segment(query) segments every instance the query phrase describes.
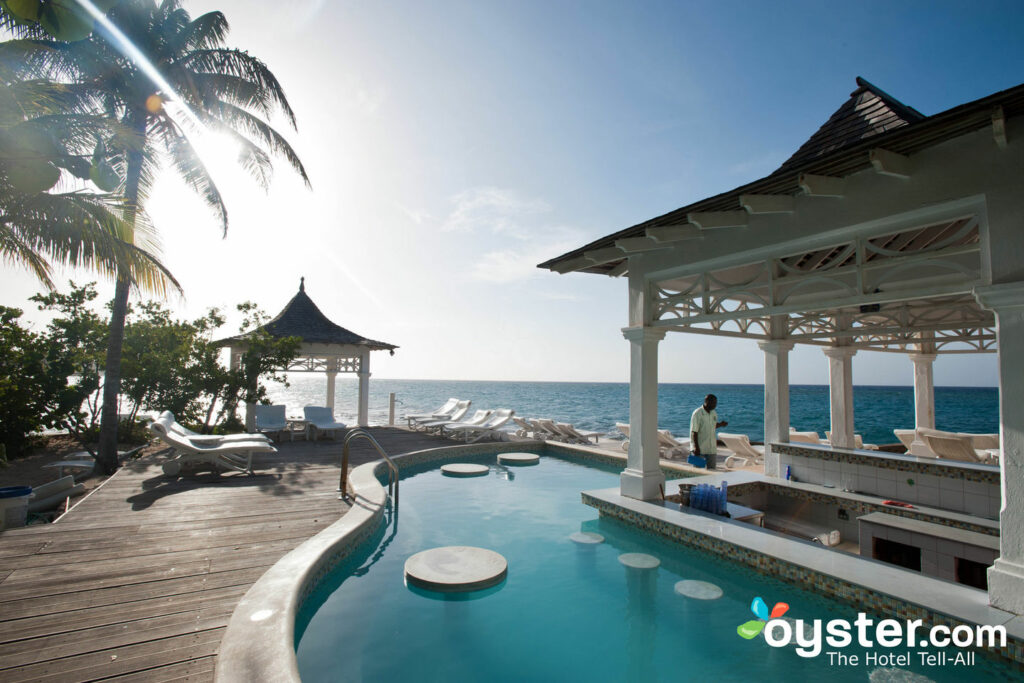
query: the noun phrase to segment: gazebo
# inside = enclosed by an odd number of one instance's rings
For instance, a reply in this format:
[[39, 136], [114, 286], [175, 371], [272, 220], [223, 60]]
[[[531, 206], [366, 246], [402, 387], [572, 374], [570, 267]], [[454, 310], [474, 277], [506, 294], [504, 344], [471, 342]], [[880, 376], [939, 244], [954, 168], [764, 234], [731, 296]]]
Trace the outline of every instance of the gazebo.
[[[325, 372], [327, 376], [326, 398], [325, 403], [333, 412], [335, 401], [335, 381], [338, 373], [356, 373], [359, 379], [358, 396], [358, 422], [361, 427], [368, 424], [369, 381], [370, 375], [370, 351], [388, 350], [393, 354], [397, 346], [363, 337], [336, 324], [326, 317], [306, 293], [302, 277], [298, 292], [274, 318], [260, 328], [274, 337], [299, 337], [302, 341], [298, 358], [282, 370], [290, 372]], [[253, 331], [222, 340], [219, 344], [230, 348], [231, 367], [237, 367], [248, 347], [247, 338], [257, 331]], [[246, 425], [250, 432], [254, 426], [253, 410], [247, 404]]]
[[931, 116], [924, 116], [861, 78], [848, 101], [775, 172], [753, 182], [614, 233], [539, 265], [559, 273], [581, 272], [628, 278], [628, 324], [622, 332], [630, 344], [630, 451], [621, 479], [621, 495], [644, 500], [656, 499], [665, 480], [659, 467], [657, 423], [658, 342], [670, 331], [753, 339], [764, 353], [766, 475], [781, 475], [776, 447], [789, 441], [788, 353], [796, 343], [821, 346], [830, 367], [831, 425], [835, 446], [853, 447], [852, 359], [859, 349], [904, 353], [913, 361], [917, 427], [934, 427], [932, 364], [940, 354], [998, 352], [999, 373], [1002, 495], [1000, 557], [988, 572], [991, 604], [1024, 614], [1024, 376], [1024, 84]]

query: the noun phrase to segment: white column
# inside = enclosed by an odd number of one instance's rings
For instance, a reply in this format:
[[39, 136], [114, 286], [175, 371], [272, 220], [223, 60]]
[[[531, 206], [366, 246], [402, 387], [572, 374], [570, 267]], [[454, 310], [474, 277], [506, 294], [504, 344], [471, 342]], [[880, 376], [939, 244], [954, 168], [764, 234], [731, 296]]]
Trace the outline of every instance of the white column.
[[914, 365], [915, 427], [935, 429], [934, 392], [934, 382], [933, 367], [936, 357], [935, 353], [914, 353], [909, 356]]
[[765, 355], [764, 437], [765, 447], [765, 475], [779, 477], [781, 474], [779, 455], [771, 452], [770, 443], [785, 443], [789, 442], [790, 408], [788, 366], [788, 355], [795, 345], [791, 340], [770, 340], [757, 343]]
[[[935, 429], [933, 365], [937, 354], [919, 352], [910, 354], [910, 358], [914, 365], [915, 429], [926, 428]], [[935, 457], [930, 448], [916, 436], [909, 449], [910, 454], [929, 457]]]
[[[255, 432], [255, 417], [252, 403], [246, 401], [245, 406], [245, 415], [244, 419], [246, 432]], [[233, 370], [238, 370], [241, 366], [242, 354], [242, 350], [231, 346], [230, 351], [229, 367]]]
[[335, 404], [336, 377], [338, 373], [338, 358], [328, 358], [326, 374], [327, 378], [326, 397], [326, 405], [331, 411], [333, 416]]
[[829, 361], [830, 401], [830, 418], [832, 443], [839, 447], [854, 448], [854, 421], [852, 367], [852, 358], [857, 350], [849, 347], [827, 347], [823, 350]]
[[658, 373], [657, 369], [658, 343], [666, 335], [664, 330], [647, 327], [623, 328], [623, 335], [630, 343], [630, 441], [626, 468], [620, 476], [620, 491], [623, 496], [643, 500], [654, 500], [662, 498], [665, 476], [661, 471], [658, 443]]
[[976, 288], [975, 294], [981, 305], [995, 312], [996, 318], [998, 347], [1002, 505], [1000, 515], [1000, 555], [988, 572], [989, 601], [993, 606], [1019, 614], [1024, 614], [1024, 409], [1024, 330], [1024, 281]]
[[358, 412], [358, 425], [364, 427], [368, 425], [369, 380], [371, 375], [369, 369], [369, 358], [370, 354], [367, 350], [361, 356], [360, 369], [358, 373], [359, 383]]

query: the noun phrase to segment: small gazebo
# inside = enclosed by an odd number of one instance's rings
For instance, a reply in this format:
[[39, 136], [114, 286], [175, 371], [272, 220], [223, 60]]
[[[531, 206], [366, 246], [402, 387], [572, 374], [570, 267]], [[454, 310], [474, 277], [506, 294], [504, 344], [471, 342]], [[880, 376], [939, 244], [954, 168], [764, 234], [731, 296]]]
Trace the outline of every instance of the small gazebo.
[[[358, 425], [367, 426], [371, 351], [388, 350], [393, 355], [396, 345], [366, 338], [336, 324], [326, 317], [306, 293], [303, 276], [300, 280], [299, 291], [275, 317], [259, 329], [277, 338], [294, 336], [302, 339], [298, 357], [283, 370], [290, 372], [325, 372], [327, 376], [326, 404], [333, 412], [335, 400], [335, 380], [339, 372], [357, 374], [359, 378]], [[230, 348], [231, 367], [237, 367], [247, 348], [247, 340], [256, 330], [221, 340], [220, 345]], [[254, 426], [254, 417], [247, 403], [246, 426], [250, 431]]]

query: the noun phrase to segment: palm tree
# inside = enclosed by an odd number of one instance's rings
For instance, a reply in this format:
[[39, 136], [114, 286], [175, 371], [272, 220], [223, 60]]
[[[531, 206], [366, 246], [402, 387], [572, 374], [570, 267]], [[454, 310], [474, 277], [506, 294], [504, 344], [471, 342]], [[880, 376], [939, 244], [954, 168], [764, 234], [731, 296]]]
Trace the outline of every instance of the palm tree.
[[83, 190], [54, 192], [52, 188], [70, 184], [69, 175], [87, 181], [95, 166], [87, 160], [98, 137], [110, 134], [118, 124], [88, 113], [88, 104], [62, 84], [24, 72], [21, 58], [28, 46], [23, 40], [0, 43], [0, 259], [25, 266], [47, 288], [53, 290], [51, 263], [90, 268], [112, 280], [120, 269], [128, 273], [133, 283], [153, 294], [164, 295], [177, 284], [152, 253], [157, 249], [155, 235], [145, 222], [138, 224], [137, 239], [131, 242], [131, 227], [123, 220], [125, 204], [122, 198]]
[[[123, 0], [106, 15], [123, 37], [101, 23], [86, 39], [70, 43], [48, 40], [34, 40], [38, 48], [27, 54], [26, 64], [40, 68], [95, 100], [104, 116], [117, 120], [123, 128], [97, 144], [93, 158], [117, 174], [120, 192], [127, 204], [126, 223], [136, 226], [162, 161], [166, 160], [218, 216], [225, 234], [228, 226], [227, 209], [190, 136], [203, 128], [232, 137], [239, 147], [238, 162], [265, 188], [272, 169], [270, 153], [284, 158], [309, 185], [305, 169], [289, 144], [266, 120], [279, 111], [294, 128], [296, 119], [278, 81], [262, 61], [241, 50], [223, 47], [229, 26], [222, 12], [210, 12], [193, 20], [177, 0]], [[98, 462], [107, 472], [116, 469], [117, 409], [124, 324], [131, 283], [130, 273], [121, 271], [118, 276], [111, 312], [111, 334], [106, 360]]]

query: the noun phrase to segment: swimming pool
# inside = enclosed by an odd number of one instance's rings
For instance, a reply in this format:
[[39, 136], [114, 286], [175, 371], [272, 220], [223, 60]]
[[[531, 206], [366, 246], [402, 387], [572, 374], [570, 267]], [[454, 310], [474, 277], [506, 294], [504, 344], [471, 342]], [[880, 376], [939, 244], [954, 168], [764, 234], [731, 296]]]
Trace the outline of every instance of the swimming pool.
[[[789, 649], [770, 648], [761, 637], [745, 640], [737, 635], [737, 627], [753, 618], [750, 604], [755, 597], [791, 605], [787, 617], [809, 619], [856, 618], [853, 609], [757, 573], [752, 570], [637, 531], [580, 503], [579, 491], [617, 487], [619, 468], [585, 465], [541, 450], [541, 464], [529, 467], [502, 467], [492, 453], [460, 459], [491, 466], [484, 477], [452, 478], [441, 475], [437, 463], [403, 470], [400, 507], [374, 535], [327, 576], [304, 602], [296, 620], [297, 661], [302, 681], [358, 681], [688, 680], [702, 675], [717, 680], [833, 679], [838, 680], [924, 680], [907, 676], [911, 670], [934, 681], [1008, 679], [1017, 674], [1001, 663], [981, 658], [966, 668], [923, 666], [916, 659], [896, 673], [888, 666], [834, 666], [825, 655], [805, 660]], [[498, 551], [508, 559], [508, 576], [502, 584], [478, 593], [445, 595], [406, 587], [403, 575], [404, 560], [421, 550], [444, 545], [474, 545]], [[718, 600], [696, 600], [675, 593], [676, 582], [688, 579], [708, 581], [723, 589]], [[651, 554], [662, 562], [655, 570], [626, 569], [618, 555], [635, 552]], [[571, 542], [569, 535], [580, 530], [603, 534], [606, 542], [588, 547]], [[866, 653], [854, 647], [843, 649], [844, 654]]]

